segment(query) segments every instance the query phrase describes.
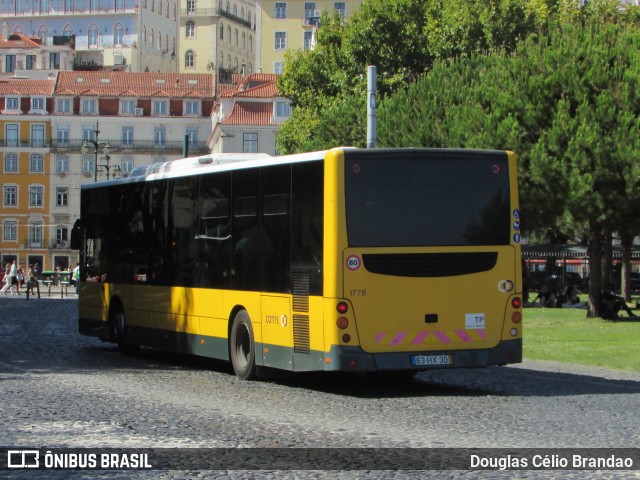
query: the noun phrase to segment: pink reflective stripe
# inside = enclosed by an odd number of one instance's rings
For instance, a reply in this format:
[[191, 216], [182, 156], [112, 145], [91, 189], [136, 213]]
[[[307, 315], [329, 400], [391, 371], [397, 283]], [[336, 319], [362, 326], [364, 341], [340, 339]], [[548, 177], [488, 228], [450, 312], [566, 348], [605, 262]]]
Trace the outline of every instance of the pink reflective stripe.
[[399, 332], [399, 333], [395, 335], [395, 337], [391, 340], [390, 345], [396, 345], [400, 343], [407, 335], [407, 333], [405, 332]]
[[487, 339], [486, 338], [486, 333], [484, 329], [482, 330], [475, 330], [479, 337], [483, 340]]
[[461, 330], [456, 330], [455, 332], [460, 339], [464, 342], [472, 342], [472, 339], [465, 331]]
[[425, 338], [429, 335], [429, 332], [426, 331], [422, 331], [418, 333], [411, 342], [413, 344], [418, 344], [423, 342]]
[[451, 339], [443, 332], [437, 331], [436, 331], [432, 333], [443, 343], [451, 343]]
[[376, 343], [376, 344], [380, 344], [386, 335], [386, 333], [377, 333], [375, 337]]

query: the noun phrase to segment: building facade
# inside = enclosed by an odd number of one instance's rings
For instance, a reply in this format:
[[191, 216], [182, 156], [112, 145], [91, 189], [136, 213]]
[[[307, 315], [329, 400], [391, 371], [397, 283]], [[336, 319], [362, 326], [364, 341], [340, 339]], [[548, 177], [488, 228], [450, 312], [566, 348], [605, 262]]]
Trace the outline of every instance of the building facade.
[[255, 45], [256, 39], [255, 0], [181, 0], [180, 21], [180, 71], [184, 73], [197, 73], [216, 72], [223, 77], [231, 73], [246, 74], [252, 73], [255, 65]]
[[0, 80], [0, 145], [2, 197], [0, 208], [0, 259], [4, 265], [15, 258], [20, 266], [38, 263], [42, 266], [49, 257], [51, 233], [56, 227], [50, 214], [50, 170], [51, 116], [55, 80], [5, 79]]
[[44, 81], [7, 78], [0, 81], [0, 154], [2, 164], [2, 204], [0, 208], [0, 259], [4, 262], [15, 258], [23, 265], [39, 263], [44, 270], [73, 266], [77, 260], [77, 252], [70, 249], [70, 232], [80, 213], [80, 186], [84, 183], [129, 175], [135, 167], [209, 152], [207, 141], [211, 131], [210, 115], [214, 102], [214, 75], [204, 74], [102, 72], [76, 72], [62, 71], [51, 80]]
[[362, 0], [347, 0], [343, 1], [323, 0], [312, 1], [292, 0], [285, 1], [265, 0], [256, 0], [256, 19], [258, 35], [256, 49], [256, 72], [283, 74], [285, 53], [288, 49], [295, 50], [306, 50], [313, 47], [317, 30], [320, 25], [320, 18], [324, 10], [330, 14], [337, 11], [344, 19], [350, 16], [361, 6]]
[[276, 134], [280, 126], [290, 116], [290, 105], [287, 99], [279, 95], [276, 83], [278, 77], [274, 74], [255, 73], [241, 79], [231, 86], [222, 84], [218, 85], [218, 100], [211, 115], [212, 125], [212, 131], [209, 141], [209, 148], [214, 153], [265, 153], [276, 156]]
[[[32, 72], [45, 70], [72, 69], [75, 62], [75, 51], [70, 41], [65, 43], [61, 42], [55, 45], [40, 45], [40, 38], [27, 36], [20, 34], [8, 34], [8, 25], [4, 21], [2, 38], [0, 36], [0, 73], [8, 75], [15, 75], [21, 70]], [[72, 40], [73, 36], [68, 38]]]
[[72, 38], [76, 53], [75, 66], [86, 70], [107, 67], [116, 67], [133, 72], [153, 71], [177, 72], [178, 56], [179, 11], [178, 0], [19, 0], [0, 3], [0, 20], [5, 23], [9, 34], [18, 34], [40, 38], [41, 45], [48, 46], [64, 42], [64, 38]]

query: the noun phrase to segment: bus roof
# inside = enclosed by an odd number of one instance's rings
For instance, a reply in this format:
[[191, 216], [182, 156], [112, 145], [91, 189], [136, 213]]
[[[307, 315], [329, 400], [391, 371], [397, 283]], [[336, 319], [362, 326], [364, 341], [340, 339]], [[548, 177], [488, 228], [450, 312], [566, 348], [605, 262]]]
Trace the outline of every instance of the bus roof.
[[273, 156], [261, 153], [252, 154], [240, 153], [217, 153], [161, 162], [135, 168], [129, 177], [81, 185], [82, 189], [98, 188], [102, 186], [126, 183], [132, 183], [205, 174], [210, 172], [236, 170], [251, 168], [260, 166], [281, 165], [323, 159], [328, 150], [282, 156]]

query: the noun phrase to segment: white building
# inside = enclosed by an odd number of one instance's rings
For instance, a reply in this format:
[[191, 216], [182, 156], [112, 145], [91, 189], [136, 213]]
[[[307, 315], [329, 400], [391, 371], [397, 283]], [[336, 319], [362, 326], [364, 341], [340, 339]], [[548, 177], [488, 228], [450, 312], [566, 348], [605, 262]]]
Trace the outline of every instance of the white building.
[[74, 37], [77, 68], [90, 69], [113, 66], [133, 72], [156, 71], [176, 72], [178, 64], [179, 7], [178, 0], [7, 0], [0, 3], [0, 20], [7, 24], [8, 33], [39, 37], [43, 46], [56, 44], [65, 37]]

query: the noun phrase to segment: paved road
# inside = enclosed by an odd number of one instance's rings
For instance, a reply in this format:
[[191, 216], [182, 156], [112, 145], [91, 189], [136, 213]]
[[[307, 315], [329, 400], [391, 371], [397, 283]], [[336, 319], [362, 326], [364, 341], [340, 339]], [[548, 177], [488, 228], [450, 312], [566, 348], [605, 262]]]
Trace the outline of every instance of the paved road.
[[[605, 448], [640, 447], [640, 374], [532, 361], [516, 366], [458, 371], [442, 370], [422, 373], [412, 382], [381, 384], [364, 377], [316, 374], [307, 376], [278, 375], [261, 382], [240, 382], [225, 363], [162, 353], [146, 349], [133, 356], [120, 355], [114, 346], [76, 333], [76, 298], [27, 299], [1, 296], [0, 301], [0, 445], [46, 448], [121, 447], [141, 448], [250, 447], [275, 448], [287, 447], [402, 448], [406, 447]], [[211, 472], [204, 477], [256, 478], [256, 472]], [[202, 473], [157, 473], [146, 478], [199, 478]], [[290, 478], [325, 478], [322, 472], [289, 472]], [[340, 478], [379, 478], [380, 473], [346, 472]], [[585, 472], [558, 472], [556, 478], [585, 478]], [[640, 478], [632, 472], [613, 472], [608, 478]], [[469, 472], [447, 472], [453, 478], [477, 478]], [[529, 472], [525, 478], [549, 478], [550, 473]], [[11, 472], [14, 478], [31, 478], [31, 472]], [[74, 478], [94, 478], [88, 474], [76, 473]], [[70, 478], [68, 474], [53, 478]], [[406, 479], [416, 475], [404, 473]]]

